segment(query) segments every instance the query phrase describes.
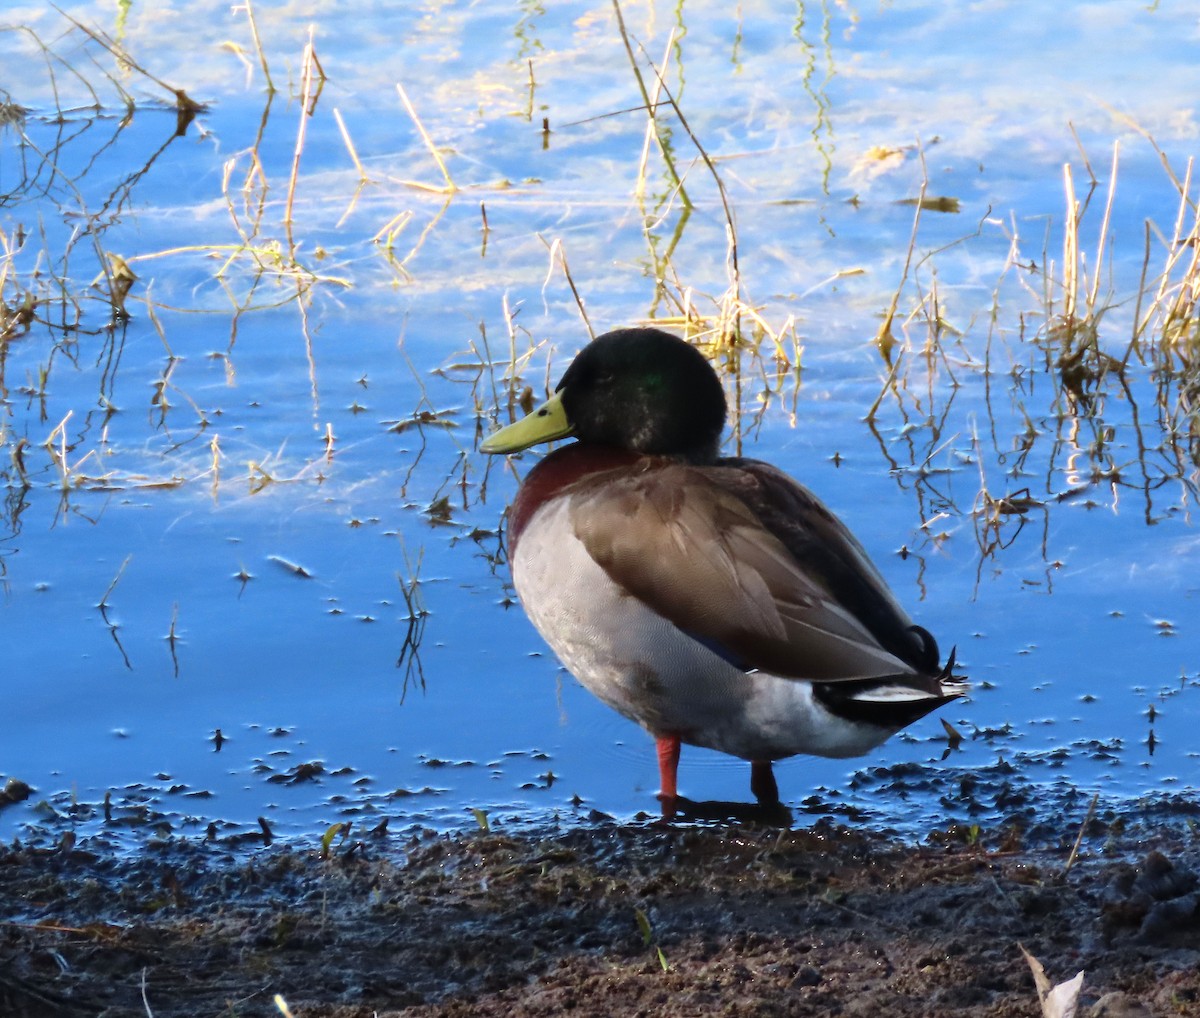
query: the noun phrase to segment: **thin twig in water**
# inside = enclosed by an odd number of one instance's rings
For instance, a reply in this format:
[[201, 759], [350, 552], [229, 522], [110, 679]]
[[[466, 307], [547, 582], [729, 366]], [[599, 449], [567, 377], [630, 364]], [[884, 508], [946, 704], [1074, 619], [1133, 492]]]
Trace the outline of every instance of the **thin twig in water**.
[[[557, 130], [564, 130], [570, 127], [580, 126], [601, 120], [630, 113], [647, 111], [647, 106], [640, 105], [595, 115], [579, 120], [555, 125]], [[652, 103], [649, 112], [653, 113], [661, 103]], [[675, 36], [673, 29], [668, 41], [673, 43]]]
[[130, 553], [122, 563], [110, 584], [102, 596], [102, 597], [96, 608], [103, 610], [108, 607], [108, 600], [109, 596], [117, 585], [132, 557]]
[[172, 616], [168, 634], [166, 638], [169, 648], [172, 660], [174, 677], [178, 679], [180, 671], [177, 650], [177, 643], [180, 641], [177, 633], [177, 626], [179, 610], [178, 602], [174, 602]]
[[1079, 151], [1085, 167], [1090, 179], [1090, 188], [1094, 189], [1098, 184], [1098, 180], [1092, 168], [1086, 151], [1072, 122], [1068, 122], [1068, 126]]
[[1151, 247], [1152, 233], [1150, 220], [1146, 220], [1144, 224], [1144, 251], [1133, 316], [1134, 329], [1129, 343], [1121, 360], [1121, 370], [1126, 367], [1132, 354], [1139, 348], [1139, 343], [1142, 302], [1146, 291], [1146, 283], [1151, 254]]

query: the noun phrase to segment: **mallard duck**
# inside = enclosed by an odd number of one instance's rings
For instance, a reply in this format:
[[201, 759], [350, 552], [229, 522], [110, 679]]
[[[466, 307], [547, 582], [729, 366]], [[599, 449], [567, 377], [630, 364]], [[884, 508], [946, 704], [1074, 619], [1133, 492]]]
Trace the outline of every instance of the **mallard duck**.
[[545, 441], [576, 439], [545, 456], [526, 476], [509, 511], [508, 546], [514, 584], [527, 615], [566, 668], [598, 698], [649, 731], [657, 743], [662, 801], [675, 801], [681, 743], [706, 747], [751, 761], [751, 791], [762, 805], [780, 801], [771, 762], [801, 753], [837, 758], [863, 755], [909, 724], [964, 693], [950, 661], [942, 667], [935, 638], [906, 615], [857, 540], [814, 494], [775, 466], [755, 459], [719, 456], [727, 408], [721, 381], [703, 354], [681, 339], [653, 328], [625, 328], [595, 338], [570, 364], [551, 399], [523, 419], [488, 436], [479, 448], [487, 454], [513, 453]]

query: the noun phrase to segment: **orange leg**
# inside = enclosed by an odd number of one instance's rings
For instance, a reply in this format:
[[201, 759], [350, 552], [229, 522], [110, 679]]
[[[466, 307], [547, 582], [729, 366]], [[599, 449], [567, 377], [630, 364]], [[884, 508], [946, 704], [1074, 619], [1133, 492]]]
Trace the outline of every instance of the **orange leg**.
[[674, 801], [677, 797], [677, 770], [681, 752], [681, 737], [676, 733], [656, 735], [656, 744], [660, 773], [660, 789], [659, 798], [664, 801]]
[[751, 762], [751, 790], [760, 805], [775, 805], [780, 802], [777, 785], [770, 760], [756, 760]]

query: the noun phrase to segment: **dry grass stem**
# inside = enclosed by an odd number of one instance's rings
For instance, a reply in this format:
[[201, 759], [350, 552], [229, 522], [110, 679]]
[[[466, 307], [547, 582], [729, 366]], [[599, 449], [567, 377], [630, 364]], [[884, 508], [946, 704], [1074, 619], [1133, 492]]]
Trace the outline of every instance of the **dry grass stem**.
[[356, 149], [339, 109], [335, 107], [332, 111], [344, 144], [353, 164], [359, 175], [359, 181], [343, 215], [336, 224], [335, 229], [340, 229], [345, 223], [357, 205], [358, 200], [365, 187], [376, 182], [370, 178], [360, 160]]
[[[718, 339], [721, 345], [736, 345], [741, 339], [741, 316], [744, 305], [741, 294], [741, 279], [736, 226], [726, 187], [713, 161], [695, 133], [664, 79], [655, 68], [657, 80], [680, 124], [695, 147], [702, 161], [708, 169], [717, 188], [721, 203], [726, 227], [727, 258], [730, 286], [721, 304], [728, 314], [722, 318]], [[679, 186], [681, 198], [688, 204], [681, 182]]]
[[1063, 271], [1063, 318], [1069, 323], [1074, 322], [1076, 315], [1076, 304], [1078, 292], [1079, 248], [1078, 241], [1078, 229], [1080, 218], [1080, 208], [1075, 193], [1070, 163], [1063, 165], [1064, 188], [1066, 195], [1066, 214], [1063, 241], [1062, 267]]
[[691, 208], [691, 202], [683, 185], [683, 181], [675, 166], [673, 156], [668, 145], [664, 139], [656, 119], [657, 102], [652, 100], [636, 58], [631, 40], [627, 31], [620, 5], [619, 0], [612, 0], [618, 28], [632, 70], [648, 116], [654, 129], [654, 134], [667, 171], [672, 181], [674, 188], [679, 194], [685, 208]]
[[[682, 180], [676, 170], [660, 134], [660, 129], [656, 114], [662, 89], [662, 85], [676, 37], [674, 25], [667, 40], [660, 66], [656, 68], [654, 94], [647, 96], [647, 119], [635, 188], [635, 197], [646, 217], [644, 205], [651, 141], [655, 142], [668, 165], [673, 181], [670, 193], [662, 203], [663, 211], [659, 219], [665, 218], [676, 194], [680, 197], [685, 211], [691, 208]], [[635, 72], [640, 83], [644, 85], [635, 64]], [[627, 37], [625, 41], [627, 52], [631, 53]]]
[[293, 210], [301, 160], [305, 144], [308, 123], [313, 115], [326, 79], [315, 53], [313, 42], [315, 26], [309, 26], [309, 39], [303, 51], [301, 81], [301, 98], [297, 134], [286, 196], [284, 220], [290, 256], [294, 261], [296, 249], [293, 233]]
[[364, 184], [372, 182], [361, 161], [339, 109], [335, 107], [332, 112], [338, 126], [343, 142], [360, 177], [360, 183]]
[[444, 178], [444, 187], [409, 181], [402, 181], [408, 186], [438, 193], [454, 194], [459, 190], [452, 178], [440, 151], [425, 128], [403, 85], [397, 82], [396, 88], [405, 109], [417, 130], [426, 148]]
[[[526, 347], [522, 352], [519, 348], [516, 319], [521, 307], [513, 308], [510, 304], [508, 293], [502, 296], [502, 308], [509, 348], [509, 358], [505, 376], [510, 382], [510, 402], [516, 395], [516, 387], [538, 347], [527, 335]], [[532, 410], [532, 400], [526, 411]]]
[[266, 84], [268, 95], [274, 94], [276, 90], [272, 80], [264, 48], [258, 30], [257, 22], [254, 13], [252, 0], [242, 0], [240, 7], [235, 7], [234, 10], [243, 9], [247, 16], [252, 38]]
[[1120, 148], [1118, 140], [1114, 145], [1105, 206], [1096, 250], [1095, 267], [1091, 289], [1088, 295], [1088, 307], [1089, 315], [1094, 314], [1099, 305], [1099, 289], [1102, 272], [1101, 268], [1106, 259], [1105, 252], [1107, 247], [1118, 173]]
[[209, 444], [210, 454], [211, 496], [215, 502], [219, 496], [220, 476], [220, 465], [221, 455], [219, 435], [213, 434]]
[[897, 342], [892, 329], [898, 309], [900, 298], [911, 271], [924, 204], [924, 199], [928, 186], [928, 177], [922, 153], [918, 142], [918, 150], [921, 154], [922, 178], [917, 201], [914, 207], [914, 218], [900, 279], [891, 297], [889, 305], [874, 339], [874, 343], [879, 350], [889, 368], [889, 372], [880, 391], [866, 416], [867, 422], [873, 422], [885, 394], [894, 386], [900, 357], [894, 355]]
[[539, 238], [549, 251], [549, 263], [547, 273], [542, 286], [542, 293], [544, 302], [547, 289], [553, 277], [554, 269], [556, 265], [562, 270], [564, 277], [570, 289], [590, 339], [595, 339], [595, 333], [588, 317], [585, 305], [572, 277], [565, 253], [565, 247], [560, 239], [556, 239], [552, 242], [547, 241], [542, 235], [538, 233]]

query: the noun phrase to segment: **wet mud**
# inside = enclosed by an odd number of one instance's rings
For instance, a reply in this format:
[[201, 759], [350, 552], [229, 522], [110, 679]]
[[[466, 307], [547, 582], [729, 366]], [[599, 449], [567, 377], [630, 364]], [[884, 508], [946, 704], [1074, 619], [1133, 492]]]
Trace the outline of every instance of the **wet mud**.
[[0, 852], [0, 1014], [7, 1016], [278, 1016], [277, 993], [297, 1018], [367, 1018], [396, 1015], [756, 1015], [1023, 1016], [1039, 1014], [1037, 993], [1020, 945], [1040, 960], [1053, 983], [1085, 971], [1080, 1016], [1200, 1015], [1200, 843], [1187, 819], [1146, 831], [1111, 819], [1093, 820], [1074, 859], [1075, 830], [1034, 848], [1020, 832], [955, 828], [932, 832], [918, 845], [826, 822], [798, 831], [751, 825], [611, 824], [542, 833], [374, 834], [321, 850], [170, 840], [122, 857], [66, 842], [54, 849], [11, 846]]

